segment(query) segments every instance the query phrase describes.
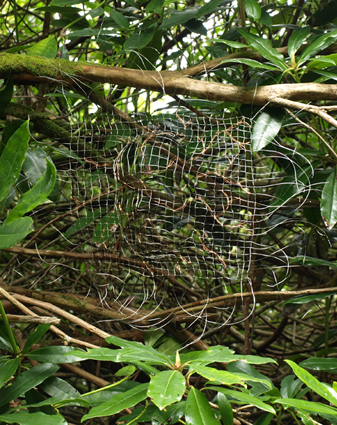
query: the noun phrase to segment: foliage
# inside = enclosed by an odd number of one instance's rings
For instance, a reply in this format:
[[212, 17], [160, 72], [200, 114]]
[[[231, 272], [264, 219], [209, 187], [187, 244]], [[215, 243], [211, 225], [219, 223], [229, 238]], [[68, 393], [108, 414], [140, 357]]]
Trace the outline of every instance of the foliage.
[[[270, 2], [251, 0], [236, 2], [216, 0], [183, 3], [160, 0], [95, 1], [59, 0], [28, 2], [15, 0], [2, 3], [0, 39], [0, 75], [4, 77], [1, 95], [0, 200], [1, 297], [0, 346], [0, 422], [27, 424], [106, 423], [104, 418], [125, 424], [293, 424], [337, 423], [336, 362], [334, 355], [337, 333], [335, 328], [337, 188], [336, 179], [336, 75], [337, 9], [333, 2]], [[12, 307], [43, 322], [36, 326], [11, 315]], [[62, 325], [51, 325], [50, 311], [62, 318]], [[16, 322], [15, 333], [9, 319]]]

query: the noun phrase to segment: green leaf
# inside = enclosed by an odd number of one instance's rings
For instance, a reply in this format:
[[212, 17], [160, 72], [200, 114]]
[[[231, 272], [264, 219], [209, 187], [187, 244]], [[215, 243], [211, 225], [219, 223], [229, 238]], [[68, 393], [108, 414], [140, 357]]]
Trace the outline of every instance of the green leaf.
[[276, 71], [280, 71], [281, 70], [277, 67], [263, 63], [257, 61], [252, 59], [225, 59], [220, 62], [222, 63], [226, 63], [226, 62], [243, 64], [249, 66], [253, 68], [267, 69]]
[[7, 106], [10, 102], [13, 94], [13, 79], [12, 75], [10, 75], [6, 82], [5, 86], [0, 90], [0, 96], [1, 100], [0, 109], [0, 115], [1, 117], [4, 113]]
[[[329, 67], [334, 66], [337, 64], [336, 61], [336, 55], [328, 55], [330, 56], [326, 56], [320, 57], [311, 61], [307, 64], [306, 65], [306, 69], [311, 69], [313, 68], [320, 69]], [[333, 56], [334, 58], [331, 57]]]
[[2, 224], [0, 227], [0, 249], [5, 249], [11, 247], [25, 238], [32, 231], [31, 227], [33, 224], [33, 220], [29, 217], [24, 217], [16, 220], [8, 224]]
[[271, 42], [267, 39], [253, 35], [242, 29], [238, 29], [238, 31], [246, 40], [249, 45], [256, 50], [265, 58], [283, 70], [287, 70], [288, 68], [285, 62], [284, 58], [276, 49], [272, 47]]
[[50, 326], [49, 324], [39, 324], [35, 330], [30, 334], [22, 350], [22, 354], [26, 354], [29, 350], [33, 344], [37, 343], [48, 330], [49, 330]]
[[27, 357], [42, 363], [72, 363], [77, 362], [83, 360], [81, 357], [77, 357], [74, 353], [73, 355], [72, 352], [83, 352], [78, 348], [66, 346], [55, 346], [51, 347], [44, 347], [30, 352]]
[[268, 144], [273, 141], [279, 132], [281, 128], [284, 115], [281, 113], [274, 111], [263, 111], [258, 117], [255, 122], [253, 126], [252, 133], [252, 152], [258, 152]]
[[10, 379], [15, 373], [20, 363], [20, 361], [19, 357], [17, 357], [13, 359], [6, 359], [0, 362], [0, 387]]
[[94, 243], [101, 244], [107, 241], [113, 234], [116, 229], [115, 226], [119, 225], [121, 221], [121, 214], [116, 210], [103, 217], [97, 224], [94, 230], [93, 237], [92, 239]]
[[325, 49], [335, 42], [337, 38], [337, 30], [335, 30], [324, 34], [318, 38], [305, 49], [300, 56], [298, 62], [300, 64], [304, 63], [307, 60], [314, 56], [319, 52]]
[[118, 413], [124, 409], [132, 407], [143, 400], [147, 397], [148, 383], [138, 385], [132, 389], [122, 393], [114, 395], [114, 396], [105, 402], [97, 406], [90, 410], [88, 414], [84, 415], [81, 420], [81, 422], [94, 417], [110, 416], [114, 414]]
[[130, 376], [136, 371], [136, 367], [133, 365], [128, 365], [118, 370], [115, 374], [115, 376]]
[[127, 51], [139, 50], [149, 44], [153, 37], [156, 30], [157, 29], [153, 27], [133, 33], [125, 42], [123, 46], [124, 50]]
[[20, 374], [13, 382], [10, 386], [1, 388], [0, 391], [0, 405], [2, 406], [6, 404], [20, 396], [32, 388], [38, 385], [58, 370], [58, 366], [50, 363], [45, 363], [33, 367], [27, 371]]
[[259, 4], [258, 4], [256, 0], [244, 0], [244, 6], [246, 14], [251, 20], [259, 20], [261, 16], [261, 8]]
[[169, 16], [164, 17], [162, 24], [159, 28], [159, 29], [163, 29], [178, 25], [183, 24], [192, 19], [198, 19], [201, 15], [199, 17], [198, 13], [199, 7], [187, 7], [183, 9], [178, 11], [178, 10], [171, 10]]
[[337, 409], [333, 408], [321, 403], [314, 402], [296, 399], [289, 398], [287, 399], [277, 399], [272, 403], [279, 403], [287, 407], [293, 407], [298, 409], [305, 410], [316, 413], [321, 414], [333, 415], [337, 415]]
[[326, 183], [324, 185], [322, 193], [321, 210], [321, 214], [327, 228], [331, 230], [337, 222], [337, 169], [334, 169], [327, 179]]
[[49, 37], [42, 40], [34, 45], [30, 48], [26, 50], [27, 54], [27, 55], [34, 56], [38, 56], [52, 59], [56, 58], [57, 52], [57, 44], [56, 40], [54, 36], [49, 36]]
[[161, 410], [167, 406], [176, 402], [180, 401], [185, 391], [186, 387], [186, 382], [184, 376], [180, 372], [176, 371], [163, 371], [151, 377], [151, 379], [148, 390], [148, 396], [152, 398], [153, 403]]
[[309, 34], [311, 30], [308, 26], [307, 27], [296, 29], [291, 35], [288, 42], [288, 52], [289, 56], [292, 60], [295, 59], [295, 55], [298, 50], [303, 44], [306, 38]]
[[256, 397], [254, 397], [246, 393], [239, 391], [230, 390], [225, 388], [211, 387], [206, 387], [208, 388], [222, 393], [233, 398], [233, 399], [246, 404], [251, 404], [257, 407], [262, 410], [275, 414], [277, 414], [276, 413], [273, 407], [265, 403]]
[[206, 15], [211, 14], [222, 2], [222, 0], [210, 0], [201, 7], [196, 13], [195, 18], [198, 19], [203, 16]]
[[164, 5], [165, 0], [150, 0], [150, 1], [146, 6], [146, 12], [148, 13], [153, 12], [159, 14], [160, 14]]
[[110, 12], [110, 16], [117, 24], [123, 28], [128, 28], [129, 26], [129, 22], [127, 18], [121, 13], [115, 10], [116, 9], [111, 9]]
[[66, 420], [59, 412], [55, 415], [48, 415], [44, 413], [40, 412], [35, 412], [31, 413], [19, 411], [19, 412], [10, 413], [0, 415], [0, 421], [4, 422], [7, 424], [32, 425], [68, 425]]
[[28, 120], [22, 124], [19, 129], [15, 131], [8, 141], [0, 158], [0, 202], [2, 202], [6, 197], [12, 185], [16, 182], [19, 177], [20, 173], [25, 157], [25, 155], [28, 149], [28, 144], [30, 136], [29, 129], [29, 122]]
[[39, 147], [35, 149], [28, 149], [22, 168], [26, 176], [31, 184], [35, 185], [40, 177], [41, 177], [46, 170], [47, 166], [47, 161], [48, 156], [44, 150]]
[[221, 425], [219, 420], [215, 418], [214, 414], [208, 401], [205, 395], [195, 388], [191, 387], [187, 398], [186, 405], [185, 415], [186, 425]]
[[184, 415], [185, 413], [186, 401], [182, 401], [169, 406], [165, 409], [164, 414], [164, 419], [170, 423], [174, 424], [180, 420]]
[[214, 368], [197, 365], [191, 365], [190, 368], [200, 375], [211, 381], [221, 382], [224, 385], [230, 385], [237, 384], [244, 385], [247, 381], [260, 382], [266, 384], [270, 389], [272, 386], [268, 380], [266, 379], [256, 377], [243, 373], [238, 373], [234, 374], [223, 370], [218, 370]]
[[284, 377], [281, 382], [280, 393], [283, 399], [284, 398], [295, 398], [296, 395], [300, 389], [303, 384], [303, 382], [299, 379], [295, 380], [295, 376], [293, 375], [289, 375], [285, 377]]
[[233, 423], [233, 410], [230, 403], [227, 398], [223, 393], [219, 392], [218, 391], [217, 397], [219, 410], [221, 415], [221, 418], [224, 424], [232, 425]]
[[73, 399], [80, 398], [81, 394], [71, 385], [66, 381], [58, 377], [53, 376], [46, 379], [40, 386], [47, 394], [58, 399], [63, 400]]
[[144, 337], [144, 341], [145, 345], [149, 346], [154, 347], [157, 342], [158, 342], [160, 338], [162, 338], [165, 333], [163, 330], [159, 329], [150, 329], [146, 331], [145, 332]]
[[21, 217], [25, 214], [44, 202], [45, 202], [48, 196], [51, 192], [55, 184], [56, 180], [56, 169], [53, 163], [47, 158], [47, 168], [43, 175], [39, 179], [37, 183], [28, 191], [23, 194], [19, 199], [17, 204], [10, 212], [6, 219], [5, 223], [9, 223]]
[[97, 211], [89, 212], [88, 211], [86, 216], [82, 217], [74, 222], [67, 230], [64, 235], [67, 238], [73, 234], [85, 228], [95, 221], [101, 214], [100, 210]]
[[[319, 381], [312, 375], [307, 371], [290, 360], [285, 360], [292, 369], [296, 376], [300, 379], [310, 388], [322, 397], [324, 398], [334, 405], [337, 405], [337, 392], [331, 387], [326, 384], [324, 384]], [[337, 409], [336, 412], [337, 414]]]
[[239, 42], [236, 41], [223, 39], [219, 38], [220, 39], [207, 39], [207, 41], [212, 42], [219, 43], [223, 43], [231, 47], [236, 48], [246, 48], [247, 46], [246, 44]]
[[327, 372], [332, 373], [337, 373], [337, 359], [333, 358], [323, 358], [313, 357], [315, 358], [310, 358], [303, 361], [299, 364], [301, 367], [319, 371]]
[[327, 293], [318, 294], [303, 296], [298, 296], [285, 301], [282, 305], [293, 304], [304, 304], [306, 303], [324, 299], [325, 298], [329, 297], [332, 295], [336, 295], [336, 291], [332, 291]]

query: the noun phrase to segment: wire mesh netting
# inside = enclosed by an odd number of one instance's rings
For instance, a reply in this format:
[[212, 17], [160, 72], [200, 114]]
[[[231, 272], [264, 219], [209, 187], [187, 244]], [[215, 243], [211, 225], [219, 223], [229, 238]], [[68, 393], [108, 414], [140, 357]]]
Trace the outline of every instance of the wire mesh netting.
[[[271, 287], [280, 284], [287, 278], [290, 269], [286, 248], [272, 233], [281, 223], [301, 220], [297, 212], [310, 191], [308, 181], [312, 171], [306, 158], [274, 141], [258, 154], [252, 153], [252, 121], [247, 118], [200, 117], [189, 111], [179, 110], [173, 113], [137, 114], [127, 121], [114, 114], [96, 114], [71, 126], [71, 139], [55, 141], [50, 154], [57, 168], [59, 179], [49, 204], [44, 204], [33, 216], [40, 229], [27, 245], [38, 250], [38, 257], [12, 262], [6, 273], [16, 279], [18, 274], [29, 280], [32, 287], [47, 287], [52, 282], [70, 293], [76, 287], [77, 293], [98, 292], [103, 306], [115, 308], [131, 326], [162, 326], [172, 319], [170, 312], [179, 308], [192, 322], [197, 319], [223, 324], [234, 322], [233, 309], [242, 310], [241, 300], [234, 308], [225, 306], [208, 312], [207, 300], [229, 294], [258, 289], [263, 276]], [[44, 155], [38, 146], [28, 152], [32, 161]], [[203, 308], [187, 308], [202, 301]], [[293, 177], [287, 179], [287, 168]]]

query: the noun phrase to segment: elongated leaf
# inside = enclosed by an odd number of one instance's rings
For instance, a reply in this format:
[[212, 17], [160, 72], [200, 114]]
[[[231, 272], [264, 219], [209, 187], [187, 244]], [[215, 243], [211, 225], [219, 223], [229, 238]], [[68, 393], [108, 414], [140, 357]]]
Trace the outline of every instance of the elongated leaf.
[[191, 387], [188, 395], [186, 403], [185, 419], [187, 425], [221, 425], [219, 420], [215, 418], [214, 414], [208, 401], [205, 395], [195, 388]]
[[214, 368], [197, 365], [194, 365], [190, 368], [200, 375], [211, 381], [221, 382], [222, 384], [227, 385], [239, 384], [244, 385], [247, 381], [260, 382], [266, 384], [270, 389], [272, 386], [268, 380], [261, 378], [259, 378], [242, 373], [238, 373], [234, 374], [223, 370], [218, 370]]
[[268, 388], [273, 387], [272, 381], [265, 375], [259, 372], [250, 364], [244, 360], [237, 360], [239, 361], [232, 362], [227, 365], [227, 368], [229, 372], [234, 373], [244, 373], [248, 375], [253, 377], [258, 378], [265, 380], [269, 382]]
[[0, 91], [1, 104], [0, 105], [0, 115], [1, 117], [4, 113], [7, 106], [10, 102], [13, 94], [13, 78], [11, 75], [7, 80], [5, 85]]
[[267, 69], [276, 71], [280, 71], [280, 69], [278, 67], [267, 64], [262, 62], [262, 63], [252, 59], [246, 59], [242, 58], [244, 59], [225, 59], [220, 62], [225, 63], [227, 62], [243, 64], [249, 66], [253, 68]]
[[258, 4], [256, 0], [244, 0], [244, 6], [246, 14], [251, 20], [259, 20], [261, 16], [261, 8], [259, 4]]
[[0, 387], [10, 379], [15, 373], [20, 363], [20, 361], [18, 357], [17, 357], [13, 359], [7, 359], [3, 360], [0, 364]]
[[150, 0], [150, 1], [146, 6], [146, 12], [148, 13], [152, 12], [160, 14], [165, 0]]
[[51, 325], [47, 324], [39, 324], [32, 334], [30, 334], [22, 350], [22, 354], [26, 354], [29, 350], [33, 344], [37, 343], [42, 337], [49, 329]]
[[303, 361], [299, 364], [300, 366], [304, 368], [308, 368], [314, 370], [327, 372], [332, 373], [337, 373], [337, 359], [335, 358], [321, 358], [313, 357], [315, 358], [310, 358]]
[[10, 247], [14, 245], [22, 240], [32, 231], [31, 227], [34, 221], [29, 217], [24, 217], [16, 220], [8, 224], [4, 224], [0, 225], [0, 249], [5, 249]]
[[265, 58], [282, 69], [282, 70], [286, 70], [288, 68], [285, 62], [284, 58], [276, 49], [272, 47], [270, 41], [254, 35], [249, 33], [242, 29], [238, 29], [238, 32], [244, 37], [249, 45], [256, 50]]
[[222, 420], [224, 424], [232, 425], [233, 423], [233, 410], [230, 403], [227, 398], [223, 393], [219, 392], [218, 393], [217, 397], [218, 403], [218, 405]]
[[330, 267], [337, 268], [337, 264], [318, 258], [311, 257], [307, 256], [298, 256], [289, 260], [290, 264], [298, 263], [302, 265], [313, 266], [326, 266]]
[[[324, 398], [334, 405], [337, 405], [337, 392], [333, 388], [326, 384], [324, 384], [319, 381], [312, 375], [307, 371], [290, 360], [285, 360], [293, 370], [297, 377], [303, 381], [306, 385], [322, 397]], [[337, 414], [337, 409], [336, 412]]]
[[312, 412], [324, 414], [337, 416], [337, 409], [333, 408], [321, 403], [302, 400], [289, 398], [287, 399], [277, 399], [272, 403], [279, 403], [287, 407], [293, 407], [298, 409], [305, 410]]
[[123, 47], [125, 51], [139, 50], [149, 44], [153, 37], [156, 29], [153, 27], [154, 28], [149, 28], [133, 34], [126, 40]]
[[167, 407], [164, 412], [164, 419], [170, 423], [174, 424], [180, 420], [184, 415], [185, 413], [186, 401], [182, 401], [177, 403], [176, 403]]
[[163, 29], [178, 25], [183, 24], [190, 20], [196, 18], [197, 20], [199, 16], [197, 13], [199, 9], [198, 7], [188, 7], [178, 11], [176, 10], [172, 10], [172, 11], [169, 15], [164, 18], [162, 24], [159, 28], [159, 29]]
[[45, 363], [36, 366], [22, 373], [13, 381], [12, 385], [0, 389], [0, 406], [4, 405], [20, 396], [32, 388], [38, 385], [58, 370], [58, 366], [50, 363]]
[[129, 26], [129, 22], [127, 18], [121, 13], [113, 9], [111, 9], [110, 12], [110, 17], [119, 25], [123, 28], [128, 28]]
[[304, 296], [300, 296], [292, 298], [291, 298], [283, 303], [284, 305], [289, 304], [303, 304], [323, 299], [331, 296], [332, 295], [336, 295], [336, 291], [332, 291], [328, 293], [310, 295]]
[[97, 210], [99, 211], [88, 212], [86, 216], [82, 217], [79, 219], [73, 224], [68, 228], [64, 235], [67, 238], [73, 234], [85, 228], [91, 224], [96, 219], [101, 215], [101, 211]]
[[176, 371], [163, 371], [151, 377], [151, 379], [148, 390], [148, 396], [152, 398], [153, 403], [161, 410], [167, 406], [181, 400], [186, 388], [186, 382], [184, 376], [180, 372]]
[[97, 224], [94, 230], [93, 241], [98, 244], [101, 244], [107, 241], [113, 234], [116, 226], [120, 225], [121, 217], [118, 211], [113, 211], [102, 218]]
[[321, 214], [324, 221], [329, 230], [331, 230], [337, 222], [337, 169], [335, 169], [329, 176], [323, 188], [322, 195], [321, 210]]
[[289, 57], [293, 60], [295, 59], [295, 55], [298, 50], [302, 45], [304, 41], [309, 34], [311, 30], [310, 27], [303, 27], [305, 28], [300, 28], [294, 31], [291, 35], [288, 42], [288, 51]]
[[66, 346], [54, 346], [52, 347], [44, 347], [30, 352], [27, 357], [42, 363], [71, 363], [83, 360], [82, 358], [77, 356], [72, 353], [76, 351], [78, 352], [82, 352], [80, 349], [72, 347]]
[[231, 397], [235, 400], [248, 404], [252, 404], [260, 409], [271, 413], [276, 414], [276, 413], [273, 407], [265, 403], [256, 397], [254, 397], [246, 393], [239, 391], [230, 390], [225, 388], [211, 387], [206, 387], [208, 388], [221, 393], [227, 395]]
[[25, 174], [31, 184], [34, 185], [36, 184], [38, 180], [43, 174], [46, 171], [47, 165], [46, 161], [48, 156], [44, 150], [39, 147], [35, 149], [28, 149], [26, 155], [25, 160], [22, 167]]
[[196, 19], [198, 19], [203, 16], [211, 13], [221, 4], [222, 0], [210, 0], [200, 8], [197, 12], [195, 16]]
[[337, 30], [335, 30], [324, 34], [312, 43], [304, 50], [300, 56], [299, 60], [299, 64], [301, 64], [310, 58], [316, 55], [318, 52], [323, 50], [328, 47], [336, 41], [337, 37]]
[[80, 422], [82, 422], [88, 419], [95, 417], [109, 416], [118, 413], [124, 409], [132, 407], [143, 400], [147, 397], [148, 383], [138, 385], [132, 389], [114, 396], [107, 401], [97, 406], [90, 410], [88, 414], [84, 415]]
[[49, 37], [42, 40], [37, 43], [30, 48], [26, 50], [26, 53], [31, 56], [39, 56], [52, 59], [56, 58], [57, 52], [57, 44], [56, 40], [54, 36], [49, 36]]
[[20, 127], [9, 139], [0, 158], [0, 202], [2, 202], [6, 197], [12, 185], [16, 182], [19, 177], [20, 173], [25, 157], [25, 155], [28, 149], [28, 144], [30, 136], [29, 129], [29, 122], [27, 119]]
[[25, 412], [15, 412], [13, 413], [9, 413], [0, 415], [0, 421], [4, 422], [7, 424], [32, 425], [68, 425], [66, 420], [59, 412], [55, 415], [48, 415], [44, 413], [40, 412], [35, 412], [31, 413]]
[[284, 398], [295, 398], [296, 395], [299, 390], [303, 384], [303, 382], [299, 379], [294, 380], [296, 379], [294, 375], [289, 375], [284, 378], [283, 378], [281, 382], [280, 393], [283, 399]]
[[256, 121], [253, 126], [252, 133], [252, 148], [253, 152], [258, 152], [268, 144], [273, 141], [279, 132], [281, 128], [283, 119], [283, 114], [273, 111], [263, 111], [258, 117]]
[[43, 175], [39, 179], [37, 183], [28, 191], [23, 194], [20, 198], [17, 204], [10, 212], [6, 219], [5, 223], [9, 223], [21, 217], [28, 212], [32, 210], [37, 206], [45, 202], [48, 196], [51, 192], [55, 184], [56, 180], [56, 169], [53, 163], [47, 158], [47, 168]]
[[52, 376], [46, 379], [40, 386], [47, 394], [58, 399], [63, 400], [73, 399], [80, 398], [81, 394], [71, 385], [66, 381], [60, 378]]

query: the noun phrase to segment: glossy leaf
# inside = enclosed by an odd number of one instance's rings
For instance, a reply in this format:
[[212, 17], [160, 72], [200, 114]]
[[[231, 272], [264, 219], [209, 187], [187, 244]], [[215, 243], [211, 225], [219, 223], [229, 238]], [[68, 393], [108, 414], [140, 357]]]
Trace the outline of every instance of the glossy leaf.
[[246, 393], [239, 391], [230, 390], [225, 388], [211, 387], [206, 387], [208, 388], [226, 395], [241, 403], [241, 402], [249, 405], [251, 404], [257, 407], [262, 410], [275, 414], [276, 414], [275, 409], [271, 406], [265, 403], [258, 398], [250, 395]]
[[0, 202], [2, 202], [6, 197], [12, 185], [16, 182], [19, 177], [20, 173], [25, 157], [25, 155], [28, 149], [28, 144], [30, 136], [29, 129], [29, 122], [28, 120], [22, 124], [18, 130], [16, 130], [7, 143], [0, 158]]
[[324, 299], [331, 296], [332, 295], [336, 295], [336, 291], [332, 291], [327, 293], [318, 294], [303, 296], [294, 297], [287, 300], [283, 303], [284, 305], [291, 304], [304, 304], [306, 303]]
[[229, 372], [234, 373], [244, 373], [247, 375], [264, 380], [268, 381], [269, 383], [268, 388], [274, 387], [273, 386], [272, 381], [266, 376], [263, 374], [259, 372], [250, 364], [244, 360], [237, 360], [239, 361], [232, 362], [227, 365], [227, 368]]
[[259, 20], [261, 16], [261, 8], [257, 1], [255, 0], [244, 0], [244, 6], [246, 14], [251, 20]]
[[163, 371], [151, 377], [151, 379], [148, 390], [148, 396], [152, 398], [153, 403], [161, 410], [167, 406], [176, 402], [180, 401], [185, 391], [186, 387], [186, 382], [184, 376], [180, 372], [176, 371]]
[[169, 406], [168, 405], [164, 412], [164, 419], [170, 423], [174, 424], [177, 422], [184, 416], [185, 412], [186, 405], [186, 401], [182, 401]]
[[269, 387], [272, 388], [271, 384], [267, 379], [259, 378], [242, 373], [236, 373], [234, 374], [226, 371], [220, 370], [214, 368], [197, 365], [194, 365], [190, 368], [200, 375], [211, 381], [221, 382], [224, 385], [228, 385], [239, 384], [244, 385], [247, 381], [260, 382], [265, 384]]
[[76, 351], [79, 353], [80, 349], [72, 347], [66, 346], [54, 346], [52, 347], [44, 347], [30, 352], [27, 357], [39, 362], [44, 363], [48, 362], [49, 363], [71, 363], [80, 361], [83, 359], [80, 357], [78, 357], [72, 353]]
[[49, 36], [49, 37], [42, 40], [35, 44], [30, 48], [26, 50], [27, 55], [34, 56], [38, 56], [52, 59], [56, 58], [57, 52], [57, 44], [56, 40], [54, 36]]
[[30, 334], [22, 350], [22, 354], [26, 354], [29, 350], [33, 344], [37, 343], [42, 337], [49, 329], [51, 325], [47, 324], [39, 324], [35, 330]]
[[269, 425], [271, 422], [274, 416], [272, 413], [266, 413], [258, 418], [254, 423], [254, 425]]
[[1, 406], [15, 399], [36, 386], [52, 375], [58, 370], [58, 366], [50, 363], [45, 363], [33, 367], [29, 370], [22, 373], [16, 378], [10, 386], [1, 388], [0, 391], [0, 404]]
[[302, 265], [311, 266], [326, 266], [334, 268], [337, 268], [337, 264], [324, 260], [320, 258], [316, 258], [308, 256], [298, 256], [289, 260], [290, 264], [293, 264], [298, 263]]
[[125, 42], [123, 48], [127, 51], [139, 50], [149, 44], [153, 37], [155, 32], [155, 28], [154, 27], [146, 29], [142, 29], [140, 32], [136, 32], [131, 35]]
[[337, 409], [334, 408], [321, 403], [302, 400], [296, 399], [291, 399], [277, 399], [273, 402], [278, 403], [283, 405], [287, 408], [289, 407], [293, 407], [298, 409], [305, 410], [316, 413], [320, 414], [324, 414], [337, 416]]
[[299, 64], [301, 64], [307, 60], [312, 57], [317, 53], [325, 49], [335, 42], [337, 39], [337, 30], [335, 30], [324, 34], [309, 45], [302, 53], [299, 58]]
[[224, 424], [232, 425], [233, 423], [233, 410], [230, 403], [224, 393], [218, 392], [217, 396], [217, 400], [219, 409], [221, 416], [221, 418]]
[[7, 424], [32, 425], [68, 425], [66, 420], [59, 412], [55, 415], [48, 415], [44, 413], [40, 412], [35, 412], [31, 413], [19, 411], [20, 412], [9, 413], [0, 415], [0, 421], [4, 422]]
[[153, 12], [159, 14], [160, 14], [165, 0], [150, 0], [150, 1], [146, 6], [146, 12], [148, 13]]
[[[337, 392], [333, 388], [326, 384], [322, 383], [307, 371], [290, 360], [285, 360], [292, 369], [296, 376], [300, 379], [310, 388], [322, 397], [324, 398], [334, 405], [337, 405]], [[337, 414], [337, 409], [336, 412]]]
[[201, 7], [196, 13], [195, 18], [198, 19], [203, 16], [212, 13], [222, 2], [222, 0], [210, 0]]
[[14, 359], [4, 359], [4, 360], [0, 362], [0, 387], [10, 379], [15, 373], [18, 367], [19, 367], [20, 361], [19, 357], [15, 357]]
[[300, 363], [299, 365], [304, 368], [308, 368], [313, 370], [332, 373], [337, 373], [337, 359], [335, 358], [324, 358], [314, 357], [305, 360]]
[[48, 156], [44, 150], [39, 147], [35, 149], [28, 149], [22, 168], [25, 174], [29, 181], [32, 185], [36, 184], [38, 180], [43, 174], [47, 168], [47, 164], [46, 159], [47, 161]]
[[296, 29], [291, 35], [288, 42], [288, 51], [289, 57], [293, 60], [295, 57], [295, 55], [298, 50], [303, 44], [304, 41], [309, 34], [311, 30], [308, 26], [307, 27]]
[[46, 379], [40, 386], [47, 394], [60, 400], [64, 400], [80, 398], [81, 394], [71, 385], [66, 381], [58, 377], [53, 376]]
[[283, 399], [284, 398], [295, 398], [296, 395], [299, 390], [303, 384], [303, 382], [299, 379], [295, 379], [295, 375], [289, 375], [284, 378], [283, 378], [281, 382], [280, 393]]
[[85, 228], [95, 221], [101, 214], [101, 211], [97, 210], [98, 211], [87, 212], [87, 215], [84, 216], [75, 221], [67, 230], [64, 235], [67, 239], [69, 237], [74, 233], [78, 232], [81, 230]]
[[186, 425], [221, 425], [219, 420], [215, 418], [214, 414], [208, 401], [205, 395], [195, 388], [191, 386], [186, 402], [186, 406], [185, 417]]
[[1, 100], [0, 109], [0, 115], [1, 117], [4, 113], [7, 106], [10, 102], [13, 94], [13, 77], [10, 75], [6, 82], [5, 86], [0, 90], [0, 96]]
[[46, 201], [54, 186], [56, 181], [56, 169], [53, 163], [47, 158], [47, 168], [43, 175], [39, 179], [37, 183], [28, 191], [21, 195], [17, 204], [10, 212], [6, 219], [5, 223], [9, 223], [21, 217], [28, 212], [32, 210], [39, 205]]
[[337, 170], [335, 169], [329, 176], [323, 188], [322, 194], [321, 209], [321, 214], [324, 221], [328, 229], [331, 230], [337, 222]]
[[258, 117], [255, 122], [253, 126], [252, 133], [252, 148], [253, 152], [257, 152], [264, 148], [268, 144], [273, 141], [279, 132], [281, 128], [283, 119], [283, 114], [273, 111], [263, 111]]
[[236, 58], [232, 59], [225, 59], [220, 62], [225, 63], [227, 62], [232, 63], [236, 63], [245, 65], [249, 66], [253, 68], [265, 69], [277, 71], [281, 71], [280, 70], [278, 67], [270, 65], [266, 63], [262, 63], [252, 59], [243, 59], [245, 58], [239, 59], [234, 59]]
[[143, 400], [147, 397], [148, 383], [138, 385], [132, 389], [114, 396], [107, 401], [91, 409], [88, 414], [84, 415], [81, 420], [82, 422], [88, 419], [96, 417], [109, 416], [118, 413], [124, 409], [132, 407]]
[[127, 18], [121, 13], [117, 11], [114, 9], [110, 9], [110, 17], [119, 25], [123, 28], [128, 28], [129, 26], [129, 22]]
[[0, 249], [5, 249], [11, 247], [22, 240], [32, 231], [31, 227], [34, 221], [29, 217], [22, 217], [10, 223], [0, 225]]
[[249, 45], [256, 50], [266, 59], [283, 70], [286, 70], [287, 68], [284, 57], [274, 48], [272, 47], [271, 42], [267, 39], [253, 35], [242, 29], [238, 29], [238, 31], [246, 40]]

